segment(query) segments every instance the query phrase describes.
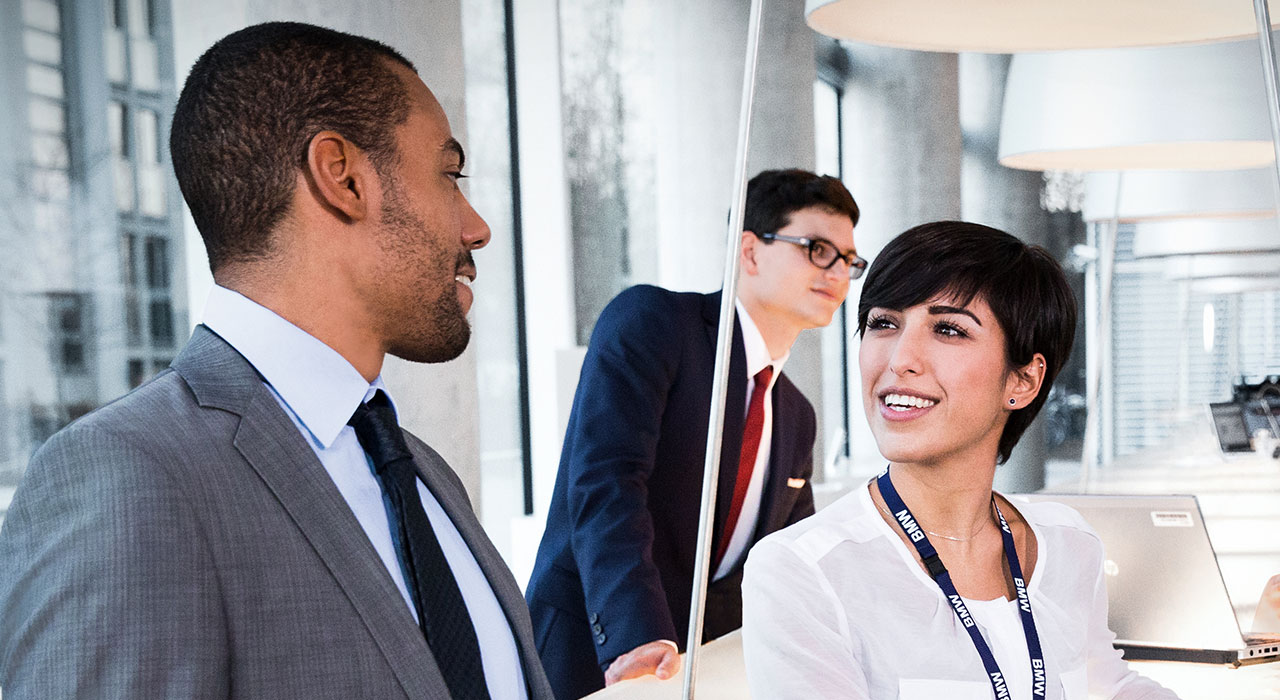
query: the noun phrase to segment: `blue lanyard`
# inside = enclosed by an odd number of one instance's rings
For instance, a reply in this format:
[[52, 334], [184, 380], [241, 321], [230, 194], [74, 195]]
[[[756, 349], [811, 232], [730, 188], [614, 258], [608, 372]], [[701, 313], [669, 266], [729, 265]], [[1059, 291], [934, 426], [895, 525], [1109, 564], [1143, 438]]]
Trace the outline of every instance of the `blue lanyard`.
[[[886, 469], [877, 479], [878, 487], [896, 522], [916, 548], [930, 575], [948, 599], [956, 615], [967, 631], [980, 657], [992, 686], [996, 700], [1008, 700], [1010, 696], [1006, 681], [988, 645], [982, 636], [936, 551], [896, 491]], [[1004, 550], [1016, 590], [1019, 608], [1031, 662], [1033, 698], [1045, 698], [1046, 678], [1042, 651], [1011, 530], [993, 497], [993, 504], [1000, 524]]]

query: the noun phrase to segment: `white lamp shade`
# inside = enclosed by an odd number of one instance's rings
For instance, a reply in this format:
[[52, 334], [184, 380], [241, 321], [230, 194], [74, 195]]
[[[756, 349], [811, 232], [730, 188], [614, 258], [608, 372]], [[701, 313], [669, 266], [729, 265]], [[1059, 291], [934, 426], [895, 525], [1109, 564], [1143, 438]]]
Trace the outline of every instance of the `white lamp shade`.
[[1280, 276], [1274, 277], [1232, 277], [1201, 279], [1191, 280], [1189, 285], [1192, 292], [1207, 294], [1229, 294], [1280, 290]]
[[1165, 276], [1170, 279], [1245, 278], [1257, 278], [1280, 277], [1280, 253], [1255, 253], [1253, 254], [1219, 255], [1196, 255], [1171, 258], [1166, 261]]
[[1021, 54], [1012, 58], [1006, 85], [998, 160], [1008, 167], [1035, 170], [1111, 171], [1141, 169], [1182, 170], [1244, 169], [1265, 166], [1274, 159], [1259, 48], [1252, 40], [1195, 46]]
[[1255, 218], [1275, 216], [1277, 204], [1273, 183], [1277, 175], [1270, 167], [1247, 170], [1212, 171], [1129, 171], [1121, 175], [1115, 172], [1091, 173], [1084, 178], [1085, 192], [1082, 214], [1085, 221], [1106, 221], [1118, 216], [1119, 221], [1126, 223], [1191, 218]]
[[1188, 220], [1142, 223], [1136, 227], [1133, 245], [1133, 255], [1137, 258], [1165, 257], [1191, 255], [1234, 254], [1262, 252], [1280, 252], [1280, 223], [1274, 218], [1245, 220]]
[[[1257, 34], [1252, 5], [1244, 0], [805, 0], [808, 26], [831, 37], [895, 47], [933, 51], [1007, 53], [1026, 51], [1161, 45], [1239, 38]], [[1280, 26], [1280, 2], [1269, 0], [1274, 26]]]

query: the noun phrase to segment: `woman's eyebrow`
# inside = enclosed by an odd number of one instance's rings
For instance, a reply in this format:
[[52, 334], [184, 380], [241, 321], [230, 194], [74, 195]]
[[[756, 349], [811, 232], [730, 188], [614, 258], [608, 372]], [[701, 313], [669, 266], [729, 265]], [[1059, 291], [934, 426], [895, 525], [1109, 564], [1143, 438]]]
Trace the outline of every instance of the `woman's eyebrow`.
[[982, 324], [975, 314], [965, 308], [943, 305], [932, 305], [928, 307], [929, 313], [933, 315], [948, 314], [961, 314], [966, 315], [973, 319], [980, 327]]

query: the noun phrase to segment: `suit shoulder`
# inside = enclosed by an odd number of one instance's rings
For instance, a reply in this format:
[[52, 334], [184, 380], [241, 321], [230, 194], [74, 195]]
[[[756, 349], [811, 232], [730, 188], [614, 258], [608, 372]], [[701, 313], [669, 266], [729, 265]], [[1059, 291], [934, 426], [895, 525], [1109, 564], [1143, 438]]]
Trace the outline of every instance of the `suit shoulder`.
[[620, 333], [637, 332], [651, 335], [656, 338], [658, 334], [674, 332], [696, 317], [704, 296], [700, 294], [675, 292], [651, 285], [638, 285], [629, 288], [618, 294], [604, 309], [597, 320], [593, 338], [600, 335], [615, 336]]
[[178, 457], [177, 453], [199, 448], [192, 442], [192, 431], [199, 408], [191, 391], [177, 372], [167, 370], [140, 387], [74, 421], [57, 432], [38, 449], [32, 457], [23, 479], [24, 483], [50, 478], [68, 468], [81, 477], [94, 480], [153, 481], [157, 476], [189, 462]]
[[698, 304], [704, 295], [696, 293], [672, 291], [655, 285], [640, 284], [629, 287], [621, 292], [611, 301], [610, 306], [617, 304], [628, 305], [672, 307], [691, 306]]
[[154, 435], [162, 425], [176, 420], [196, 406], [195, 398], [180, 375], [171, 370], [166, 370], [137, 388], [75, 420], [60, 430], [47, 442], [46, 446], [111, 435], [124, 437]]
[[673, 291], [652, 285], [635, 285], [624, 290], [612, 299], [602, 313], [602, 318], [607, 314], [617, 315], [644, 314], [677, 314], [683, 311], [696, 311], [701, 305], [704, 295], [695, 293]]

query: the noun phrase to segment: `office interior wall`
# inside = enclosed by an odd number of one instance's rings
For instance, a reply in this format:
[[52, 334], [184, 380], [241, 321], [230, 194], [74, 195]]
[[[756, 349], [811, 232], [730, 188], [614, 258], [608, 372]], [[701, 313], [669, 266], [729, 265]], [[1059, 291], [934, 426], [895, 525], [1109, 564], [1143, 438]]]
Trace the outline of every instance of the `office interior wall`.
[[[960, 124], [962, 132], [961, 215], [964, 220], [987, 225], [1011, 233], [1031, 245], [1050, 246], [1051, 229], [1049, 213], [1040, 205], [1041, 173], [1007, 168], [997, 162], [1000, 127], [1005, 82], [1011, 57], [1006, 54], [958, 54]], [[1029, 425], [1009, 460], [996, 471], [996, 488], [1010, 493], [1037, 491], [1045, 485], [1046, 446], [1043, 414]]]
[[[871, 261], [890, 239], [913, 225], [935, 220], [961, 217], [961, 178], [963, 147], [959, 116], [959, 68], [956, 54], [930, 53], [845, 43], [849, 64], [843, 99], [844, 176], [863, 213], [855, 234], [860, 254]], [[885, 466], [866, 421], [857, 361], [859, 338], [856, 331], [856, 301], [862, 286], [857, 281], [850, 290], [850, 322], [848, 327], [850, 402], [850, 471], [853, 476], [874, 474]]]

